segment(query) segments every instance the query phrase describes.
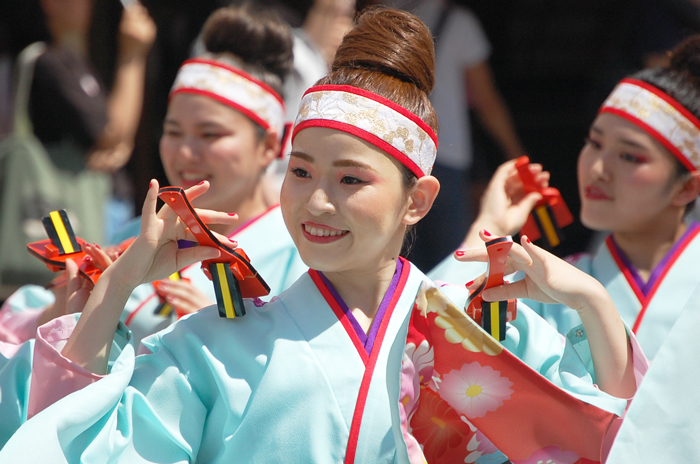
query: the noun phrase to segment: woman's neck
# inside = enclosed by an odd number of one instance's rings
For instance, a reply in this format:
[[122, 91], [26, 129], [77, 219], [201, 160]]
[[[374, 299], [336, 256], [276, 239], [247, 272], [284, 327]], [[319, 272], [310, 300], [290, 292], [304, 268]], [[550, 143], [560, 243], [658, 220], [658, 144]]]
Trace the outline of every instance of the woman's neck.
[[250, 221], [263, 214], [271, 206], [266, 199], [264, 194], [264, 190], [258, 182], [253, 190], [238, 200], [234, 200], [227, 206], [226, 211], [233, 213], [237, 213], [239, 218], [238, 222], [234, 225], [212, 225], [210, 228], [216, 232], [227, 236], [231, 235], [242, 226]]
[[328, 279], [353, 314], [364, 331], [368, 331], [383, 299], [390, 285], [396, 269], [396, 259], [386, 259], [372, 270], [360, 271], [324, 272], [324, 276]]
[[622, 232], [612, 232], [616, 243], [643, 279], [647, 281], [652, 271], [663, 259], [674, 245], [688, 229], [682, 217], [675, 221], [659, 221], [653, 227], [649, 227], [642, 231]]

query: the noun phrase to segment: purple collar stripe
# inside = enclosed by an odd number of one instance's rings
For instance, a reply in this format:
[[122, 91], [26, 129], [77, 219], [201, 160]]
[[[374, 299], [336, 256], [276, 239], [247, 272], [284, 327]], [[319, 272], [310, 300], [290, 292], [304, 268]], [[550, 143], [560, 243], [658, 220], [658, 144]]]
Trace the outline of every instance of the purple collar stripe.
[[403, 264], [401, 260], [397, 260], [397, 266], [391, 282], [388, 289], [381, 302], [376, 315], [370, 328], [369, 334], [366, 334], [346, 304], [331, 283], [322, 272], [318, 272], [320, 277], [354, 329], [359, 339], [365, 348], [368, 355], [371, 353], [376, 337], [389, 304], [397, 288], [400, 277], [402, 272]]
[[648, 296], [649, 292], [653, 289], [655, 284], [667, 266], [672, 257], [687, 239], [700, 225], [697, 221], [693, 221], [688, 227], [686, 231], [683, 235], [671, 248], [660, 262], [655, 266], [650, 275], [649, 280], [645, 283], [638, 271], [617, 244], [613, 236], [611, 236], [611, 241], [621, 260], [630, 273], [638, 287], [644, 296]]

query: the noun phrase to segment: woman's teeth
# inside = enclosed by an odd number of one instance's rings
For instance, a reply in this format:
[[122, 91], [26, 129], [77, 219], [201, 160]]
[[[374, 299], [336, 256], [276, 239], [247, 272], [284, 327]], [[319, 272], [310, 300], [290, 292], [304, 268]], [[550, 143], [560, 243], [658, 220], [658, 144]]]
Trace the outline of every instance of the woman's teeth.
[[334, 236], [341, 235], [347, 232], [342, 230], [334, 231], [327, 229], [320, 229], [305, 225], [305, 231], [311, 235], [318, 236]]

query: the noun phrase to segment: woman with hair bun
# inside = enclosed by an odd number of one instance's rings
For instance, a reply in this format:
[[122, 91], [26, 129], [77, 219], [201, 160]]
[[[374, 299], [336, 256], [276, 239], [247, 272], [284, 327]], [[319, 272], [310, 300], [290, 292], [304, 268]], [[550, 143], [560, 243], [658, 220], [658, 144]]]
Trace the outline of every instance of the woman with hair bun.
[[[214, 226], [214, 230], [238, 242], [271, 288], [271, 296], [285, 289], [307, 270], [284, 226], [279, 205], [269, 203], [264, 194], [263, 177], [265, 170], [279, 154], [286, 130], [284, 125], [285, 109], [281, 95], [284, 80], [292, 66], [292, 38], [290, 28], [273, 12], [248, 4], [243, 6], [222, 8], [212, 13], [203, 27], [203, 39], [207, 53], [183, 63], [172, 86], [160, 144], [160, 154], [165, 173], [171, 185], [187, 188], [204, 181], [210, 182], [209, 191], [193, 201], [194, 206], [238, 214], [237, 223]], [[126, 304], [121, 320], [131, 329], [137, 347], [141, 339], [166, 327], [178, 318], [212, 304], [215, 300], [214, 287], [196, 263], [180, 271], [180, 279], [164, 279], [156, 290], [150, 282], [136, 288]], [[66, 312], [65, 304], [60, 299], [56, 303], [52, 292], [41, 287], [28, 286], [11, 296], [0, 313], [0, 340], [18, 343], [34, 337], [38, 326]], [[116, 243], [139, 234], [140, 222], [137, 218], [116, 236]], [[85, 251], [100, 255], [107, 263], [111, 261], [99, 248], [87, 246]]]
[[[440, 187], [430, 172], [437, 150], [436, 119], [427, 96], [433, 85], [434, 62], [431, 32], [415, 16], [398, 10], [372, 9], [362, 14], [339, 48], [331, 73], [303, 96], [293, 135], [291, 159], [280, 197], [285, 223], [309, 271], [268, 304], [246, 299], [244, 318], [220, 319], [214, 306], [192, 314], [142, 342], [147, 354], [134, 358], [125, 327], [117, 326], [123, 305], [136, 284], [165, 276], [187, 263], [218, 256], [218, 250], [202, 247], [179, 249], [175, 243], [192, 235], [169, 207], [156, 213], [157, 181], [151, 184], [144, 207], [140, 236], [101, 276], [77, 324], [65, 316], [39, 329], [31, 396], [32, 412], [42, 411], [23, 426], [0, 452], [0, 460], [11, 462], [321, 462], [473, 462], [482, 457], [501, 463], [507, 459], [498, 448], [514, 462], [536, 462], [546, 456], [600, 463], [601, 442], [636, 388], [634, 357], [636, 349], [600, 283], [523, 239], [522, 246], [501, 239], [502, 262], [527, 274], [522, 296], [564, 303], [580, 310], [590, 344], [573, 346], [525, 306], [518, 307], [499, 344], [459, 309], [468, 301], [464, 287], [446, 288], [446, 297], [416, 267], [399, 256], [407, 229], [427, 214]], [[231, 224], [228, 214], [200, 209], [200, 215], [206, 222]], [[191, 199], [207, 193], [208, 182], [188, 188]], [[39, 434], [52, 440], [38, 449], [25, 446]], [[120, 356], [108, 364], [108, 347]], [[484, 291], [487, 299], [504, 288]]]

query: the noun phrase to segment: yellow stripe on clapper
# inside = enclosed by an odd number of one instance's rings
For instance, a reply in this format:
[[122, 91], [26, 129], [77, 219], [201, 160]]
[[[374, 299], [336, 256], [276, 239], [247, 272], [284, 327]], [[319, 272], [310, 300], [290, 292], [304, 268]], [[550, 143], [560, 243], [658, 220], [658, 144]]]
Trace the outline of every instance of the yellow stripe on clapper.
[[490, 302], [491, 324], [491, 334], [496, 340], [500, 340], [500, 321], [499, 306], [500, 308], [499, 302]]
[[549, 214], [545, 206], [540, 206], [534, 209], [536, 213], [543, 230], [544, 234], [546, 235], [547, 239], [552, 247], [557, 246], [560, 242], [560, 241], [553, 223]]
[[51, 211], [49, 215], [42, 218], [42, 222], [52, 244], [59, 250], [59, 254], [63, 255], [75, 253], [81, 251], [80, 246], [76, 238], [65, 210]]
[[222, 304], [227, 318], [235, 318], [236, 316], [232, 299], [231, 298], [231, 291], [228, 284], [228, 279], [226, 271], [228, 267], [228, 263], [215, 263], [221, 295], [222, 300], [221, 304]]

